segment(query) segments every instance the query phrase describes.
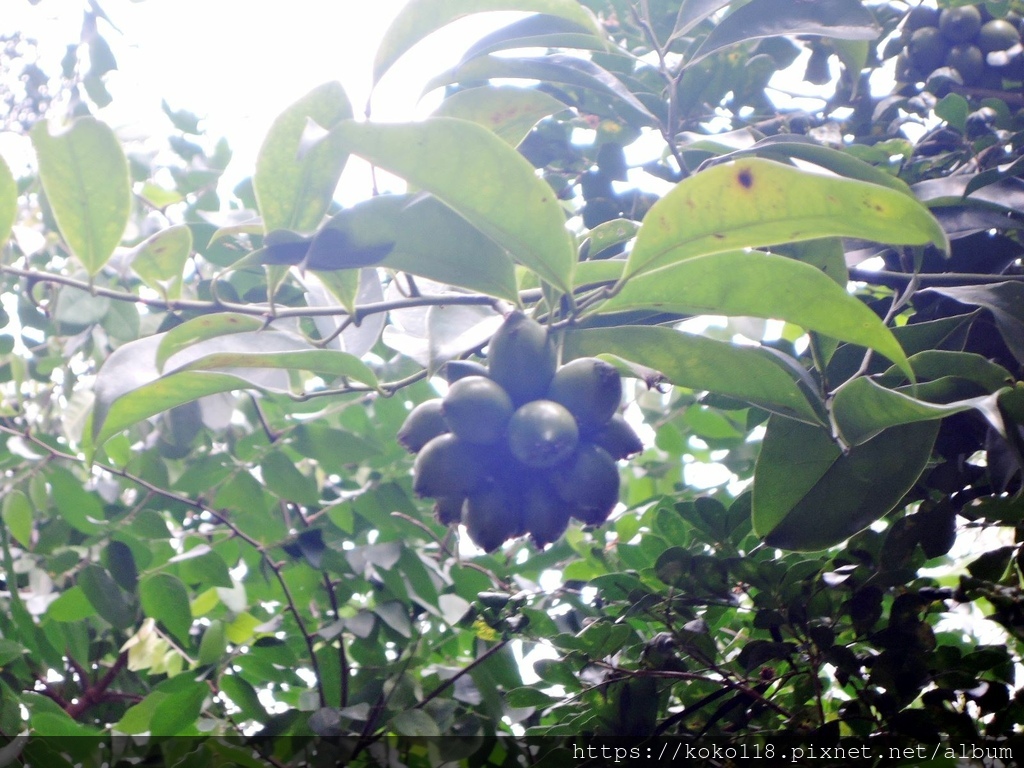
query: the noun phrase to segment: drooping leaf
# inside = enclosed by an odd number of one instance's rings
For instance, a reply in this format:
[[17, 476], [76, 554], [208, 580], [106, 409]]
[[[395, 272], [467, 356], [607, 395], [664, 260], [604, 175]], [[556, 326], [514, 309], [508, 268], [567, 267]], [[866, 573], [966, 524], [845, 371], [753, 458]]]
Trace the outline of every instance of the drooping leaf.
[[[780, 319], [821, 334], [876, 350], [910, 375], [910, 367], [899, 344], [878, 316], [822, 271], [808, 264], [779, 256], [759, 252], [732, 251], [691, 258], [626, 280], [621, 291], [599, 307], [601, 312], [642, 309], [691, 314], [746, 316]], [[637, 249], [645, 230], [643, 226], [637, 240]]]
[[472, 14], [489, 11], [517, 11], [541, 13], [571, 21], [598, 37], [603, 37], [601, 30], [585, 7], [574, 0], [410, 0], [385, 33], [380, 43], [374, 60], [373, 77], [375, 85], [400, 57], [429, 34], [459, 19]]
[[624, 83], [607, 70], [589, 60], [562, 54], [549, 54], [541, 57], [513, 57], [484, 55], [463, 63], [431, 79], [424, 88], [425, 93], [438, 88], [454, 84], [500, 79], [536, 80], [579, 88], [611, 98], [614, 104], [645, 125], [655, 126], [658, 120]]
[[202, 710], [204, 701], [211, 692], [205, 681], [191, 681], [187, 687], [175, 691], [157, 704], [153, 711], [151, 722], [151, 732], [154, 736], [197, 735], [196, 723]]
[[103, 508], [96, 495], [83, 487], [82, 483], [69, 471], [62, 467], [51, 467], [47, 473], [46, 479], [52, 490], [52, 498], [59, 514], [70, 526], [83, 533], [92, 534], [102, 531], [105, 521]]
[[17, 199], [18, 195], [16, 182], [10, 169], [6, 162], [0, 157], [0, 245], [6, 244], [16, 218], [17, 210]]
[[941, 287], [933, 287], [925, 290], [946, 296], [964, 304], [980, 306], [990, 311], [1007, 347], [1018, 361], [1024, 362], [1024, 284], [1014, 280], [986, 285], [972, 285]]
[[493, 132], [513, 147], [518, 146], [535, 124], [545, 117], [564, 111], [566, 105], [542, 91], [508, 86], [481, 86], [458, 91], [445, 99], [434, 112], [434, 116], [459, 118], [479, 124]]
[[731, 0], [681, 0], [675, 24], [670, 40], [686, 35], [689, 31], [721, 9], [729, 5]]
[[77, 118], [69, 130], [57, 135], [51, 135], [44, 120], [37, 123], [30, 134], [38, 158], [40, 178], [55, 220], [66, 243], [90, 275], [95, 275], [105, 264], [119, 243], [127, 225], [131, 206], [131, 193], [127, 160], [118, 139], [109, 127], [92, 117]]
[[329, 135], [319, 137], [318, 141], [310, 142], [307, 133], [309, 120], [323, 131], [329, 131], [342, 121], [352, 118], [352, 108], [340, 83], [330, 82], [316, 88], [284, 111], [274, 122], [259, 151], [253, 185], [265, 232], [282, 229], [305, 233], [312, 232], [319, 224], [331, 201], [348, 156], [347, 150], [337, 138]]
[[872, 183], [805, 172], [784, 164], [758, 158], [747, 158], [712, 167], [683, 181], [651, 207], [642, 224], [625, 271], [626, 278], [700, 255], [826, 237], [853, 237], [892, 244], [913, 245], [931, 244], [948, 251], [947, 237], [933, 216], [911, 196]]
[[786, 549], [809, 551], [834, 546], [861, 530], [894, 508], [916, 481], [927, 464], [939, 427], [938, 421], [907, 424], [888, 429], [844, 455], [825, 430], [775, 416], [770, 419], [755, 470], [752, 519], [755, 532], [770, 545]]
[[181, 642], [187, 642], [192, 621], [192, 616], [187, 589], [177, 577], [169, 573], [156, 573], [146, 578], [140, 583], [139, 592], [142, 608], [146, 615], [160, 622]]
[[822, 416], [799, 387], [794, 379], [772, 356], [757, 348], [736, 346], [704, 337], [660, 327], [638, 326], [624, 326], [616, 328], [570, 331], [566, 333], [564, 355], [566, 359], [601, 354], [610, 354], [652, 368], [661, 373], [673, 384], [697, 390], [706, 390], [735, 397], [789, 417], [815, 424], [822, 423]]
[[133, 269], [148, 286], [163, 293], [165, 297], [173, 299], [179, 297], [185, 264], [191, 254], [193, 240], [191, 230], [186, 224], [172, 226], [159, 231], [133, 248], [129, 258]]
[[605, 51], [608, 47], [604, 40], [594, 35], [591, 30], [573, 21], [544, 14], [535, 14], [510, 24], [478, 39], [461, 57], [464, 62], [481, 55], [498, 51], [520, 48], [573, 48], [587, 50]]
[[846, 383], [836, 391], [832, 405], [836, 423], [844, 439], [851, 445], [859, 445], [869, 440], [883, 430], [897, 425], [941, 419], [946, 416], [976, 408], [998, 420], [997, 394], [993, 394], [938, 404], [914, 398], [907, 393], [885, 388], [867, 377], [859, 377]]
[[348, 148], [376, 165], [404, 177], [411, 183], [433, 194], [508, 252], [513, 259], [563, 290], [569, 289], [576, 258], [562, 209], [550, 186], [535, 175], [532, 165], [509, 145], [481, 126], [455, 118], [431, 118], [418, 123], [396, 124], [371, 124], [346, 121], [333, 130], [331, 135], [340, 137]]
[[872, 15], [859, 0], [817, 0], [813, 2], [794, 2], [790, 0], [753, 0], [747, 4], [739, 7], [719, 23], [706, 38], [697, 55], [690, 60], [690, 64], [700, 60], [719, 50], [753, 39], [786, 35], [813, 35], [852, 40], [874, 40], [881, 32]]

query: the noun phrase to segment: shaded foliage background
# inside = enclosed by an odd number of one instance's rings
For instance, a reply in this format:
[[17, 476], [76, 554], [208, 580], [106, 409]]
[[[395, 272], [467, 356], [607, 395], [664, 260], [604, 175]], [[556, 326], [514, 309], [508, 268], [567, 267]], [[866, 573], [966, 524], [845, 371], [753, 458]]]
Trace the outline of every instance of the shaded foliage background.
[[[621, 740], [633, 746], [669, 736], [691, 745], [895, 747], [978, 745], [992, 761], [1021, 748], [1020, 639], [1024, 324], [1019, 43], [996, 82], [973, 88], [952, 71], [879, 89], [873, 74], [890, 70], [908, 41], [904, 3], [523, 1], [488, 5], [537, 12], [474, 43], [458, 67], [430, 81], [447, 96], [430, 121], [392, 126], [355, 122], [342, 87], [328, 82], [288, 108], [271, 128], [250, 179], [227, 191], [219, 182], [232, 154], [192, 113], [165, 108], [171, 129], [161, 152], [120, 139], [96, 116], [109, 101], [103, 77], [116, 66], [103, 11], [90, 3], [81, 39], [51, 78], [16, 35], [6, 42], [8, 130], [31, 133], [38, 171], [17, 179], [0, 165], [0, 229], [4, 233], [2, 335], [3, 613], [0, 617], [0, 731], [5, 759], [100, 764], [96, 742], [52, 738], [151, 733], [150, 741], [117, 742], [123, 758], [154, 753], [170, 764], [210, 758], [224, 764], [380, 757], [385, 746], [409, 764], [516, 759], [530, 748], [501, 734]], [[543, 552], [520, 540], [490, 555], [473, 550], [411, 493], [410, 459], [393, 439], [410, 408], [444, 389], [436, 374], [446, 359], [480, 357], [502, 316], [516, 304], [531, 309], [557, 333], [563, 359], [602, 353], [630, 377], [627, 414], [646, 434], [646, 452], [622, 465], [622, 508], [602, 527], [577, 526]], [[380, 45], [375, 78], [430, 31], [485, 4], [413, 0]], [[344, 211], [331, 199], [349, 151], [407, 179], [416, 193], [372, 197]], [[825, 97], [782, 109], [776, 72], [796, 71], [787, 88], [827, 85]], [[984, 13], [1020, 23], [1013, 3], [987, 4]], [[540, 756], [565, 761], [551, 741]], [[69, 130], [51, 134], [42, 116]]]

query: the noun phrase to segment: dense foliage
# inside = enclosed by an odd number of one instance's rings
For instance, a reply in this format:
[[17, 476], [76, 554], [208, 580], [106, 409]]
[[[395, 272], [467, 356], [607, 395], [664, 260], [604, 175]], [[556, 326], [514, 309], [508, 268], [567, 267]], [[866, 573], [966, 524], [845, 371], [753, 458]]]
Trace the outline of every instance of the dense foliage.
[[[0, 757], [42, 765], [113, 764], [144, 755], [169, 765], [397, 759], [407, 765], [544, 759], [564, 765], [579, 745], [657, 749], [666, 739], [687, 746], [834, 764], [835, 748], [870, 755], [872, 764], [965, 758], [998, 766], [1021, 754], [1020, 638], [1024, 632], [1024, 76], [1017, 1], [912, 10], [902, 3], [857, 0], [412, 0], [380, 43], [374, 81], [431, 32], [473, 11], [517, 9], [531, 14], [473, 43], [459, 65], [429, 81], [445, 98], [429, 120], [392, 125], [357, 119], [339, 84], [325, 83], [287, 108], [269, 129], [250, 179], [229, 191], [219, 181], [232, 155], [191, 113], [165, 108], [173, 129], [160, 151], [120, 138], [101, 118], [109, 98], [103, 78], [117, 66], [104, 34], [116, 34], [90, 2], [80, 45], [70, 47], [59, 79], [24, 58], [28, 42], [5, 38], [7, 130], [31, 136], [34, 171], [17, 178], [0, 162], [2, 613], [0, 613]], [[610, 516], [576, 512], [564, 535], [538, 535], [503, 496], [486, 513], [507, 523], [474, 548], [459, 526], [435, 519], [434, 501], [414, 494], [413, 459], [397, 438], [414, 406], [444, 396], [450, 362], [493, 363], [489, 342], [508, 317], [541, 322], [553, 366], [598, 357], [623, 376], [625, 422], [643, 438], [644, 450], [619, 462], [619, 503]], [[342, 208], [332, 200], [350, 153], [408, 181], [410, 190]], [[459, 484], [454, 506], [438, 505], [443, 521], [472, 521]], [[595, 437], [572, 441], [551, 463], [574, 462]], [[498, 404], [502, 436], [513, 405]], [[551, 512], [568, 519], [560, 489]]]

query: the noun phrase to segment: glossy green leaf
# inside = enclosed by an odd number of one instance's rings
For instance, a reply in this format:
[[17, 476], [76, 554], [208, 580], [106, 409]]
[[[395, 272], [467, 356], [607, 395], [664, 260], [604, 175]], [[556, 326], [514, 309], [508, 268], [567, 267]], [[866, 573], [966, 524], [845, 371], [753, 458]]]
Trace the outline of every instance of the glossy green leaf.
[[30, 134], [38, 158], [40, 178], [55, 220], [68, 247], [91, 275], [95, 275], [104, 265], [120, 242], [128, 222], [131, 206], [131, 193], [127, 160], [118, 140], [109, 127], [92, 117], [77, 118], [69, 130], [55, 136], [50, 134], [45, 121], [38, 122]]
[[572, 49], [602, 51], [608, 50], [609, 44], [584, 27], [575, 22], [545, 14], [534, 14], [509, 24], [486, 35], [474, 42], [461, 57], [464, 62], [483, 54], [516, 49]]
[[563, 290], [569, 290], [576, 256], [565, 222], [565, 214], [551, 187], [536, 175], [531, 164], [510, 146], [489, 131], [474, 123], [453, 118], [430, 118], [422, 122], [401, 124], [372, 124], [347, 121], [333, 130], [331, 135], [341, 137], [350, 150], [371, 162], [404, 178], [414, 185], [433, 194], [508, 252], [513, 259]]
[[266, 722], [268, 715], [259, 699], [258, 695], [252, 685], [238, 674], [225, 674], [220, 677], [220, 688], [241, 711], [244, 718], [256, 720], [258, 722]]
[[535, 124], [545, 117], [567, 109], [566, 105], [553, 97], [541, 91], [510, 86], [481, 86], [458, 91], [446, 98], [434, 112], [434, 116], [458, 118], [479, 124], [491, 131], [512, 146], [518, 146]]
[[169, 573], [156, 573], [142, 580], [139, 587], [141, 605], [146, 615], [162, 623], [171, 634], [180, 642], [187, 642], [192, 621], [192, 616], [187, 589], [177, 577]]
[[191, 229], [185, 224], [172, 226], [159, 231], [133, 248], [129, 256], [132, 268], [148, 286], [161, 292], [166, 298], [179, 298], [185, 265], [191, 254], [193, 241]]
[[412, 0], [403, 7], [402, 11], [385, 33], [378, 47], [374, 62], [373, 75], [374, 83], [378, 82], [381, 78], [401, 56], [431, 33], [463, 17], [486, 11], [518, 11], [542, 13], [566, 19], [575, 23], [599, 37], [603, 37], [603, 33], [591, 14], [580, 4], [574, 0]]
[[[816, 267], [780, 256], [758, 252], [732, 251], [696, 257], [628, 279], [621, 291], [598, 308], [602, 312], [643, 309], [689, 314], [744, 316], [780, 319], [821, 334], [876, 350], [910, 375], [910, 368], [902, 349], [891, 332], [874, 312]], [[637, 248], [645, 230], [646, 224], [637, 240]]]
[[204, 631], [200, 644], [197, 660], [202, 665], [213, 665], [219, 663], [227, 650], [227, 643], [223, 621], [214, 619]]
[[87, 565], [78, 575], [77, 583], [99, 615], [117, 629], [123, 630], [135, 624], [136, 611], [130, 603], [126, 594], [106, 570], [96, 565]]
[[31, 503], [25, 493], [16, 489], [7, 492], [2, 501], [2, 521], [8, 530], [19, 543], [23, 547], [31, 549], [33, 544], [32, 538], [34, 515], [34, 511]]
[[149, 732], [154, 712], [159, 704], [170, 695], [162, 691], [152, 691], [141, 701], [130, 707], [113, 727], [114, 731], [123, 734], [137, 734]]
[[540, 57], [480, 56], [457, 66], [431, 79], [424, 88], [424, 93], [458, 83], [467, 83], [499, 79], [534, 80], [579, 88], [611, 99], [616, 108], [623, 110], [642, 124], [653, 126], [657, 124], [657, 119], [637, 97], [613, 74], [590, 60], [563, 54], [550, 54]]
[[701, 255], [827, 237], [853, 237], [892, 244], [921, 245], [930, 243], [943, 250], [949, 250], [946, 235], [932, 215], [912, 197], [889, 188], [856, 180], [820, 175], [761, 158], [746, 158], [712, 167], [685, 180], [654, 204], [646, 215], [627, 263], [626, 278]]
[[304, 233], [312, 232], [320, 223], [330, 204], [348, 156], [347, 150], [337, 138], [327, 135], [312, 143], [307, 132], [310, 120], [322, 131], [329, 131], [340, 122], [352, 117], [352, 108], [340, 83], [331, 82], [320, 85], [284, 111], [273, 123], [258, 153], [253, 187], [266, 232], [283, 229]]
[[846, 455], [835, 445], [825, 430], [778, 417], [771, 417], [755, 470], [752, 518], [755, 532], [770, 545], [784, 549], [811, 551], [837, 545], [892, 510], [914, 484], [927, 464], [939, 427], [937, 421], [901, 425], [886, 430], [864, 444], [851, 448]]
[[860, 377], [846, 383], [836, 391], [832, 405], [834, 417], [843, 439], [850, 445], [859, 445], [869, 440], [883, 430], [898, 425], [940, 419], [946, 416], [976, 408], [999, 419], [995, 394], [954, 401], [949, 403], [937, 404], [914, 398], [908, 394], [883, 387], [867, 377]]
[[[988, 392], [995, 392], [1013, 383], [1014, 378], [1006, 368], [976, 353], [934, 349], [916, 353], [908, 359], [918, 379], [923, 381], [934, 380], [946, 377], [954, 377], [976, 383]], [[886, 373], [882, 378], [886, 384], [901, 383], [904, 379], [893, 369]]]
[[822, 423], [822, 418], [792, 376], [769, 353], [754, 347], [743, 347], [661, 327], [641, 326], [625, 326], [616, 328], [570, 331], [566, 333], [564, 353], [565, 359], [602, 354], [610, 354], [655, 369], [674, 384], [700, 391], [706, 390], [735, 397], [783, 415], [811, 423]]
[[719, 50], [753, 39], [786, 35], [812, 35], [853, 40], [874, 40], [881, 32], [872, 15], [859, 0], [816, 0], [812, 2], [793, 2], [789, 0], [754, 0], [739, 7], [719, 23], [706, 38], [697, 55], [690, 60], [691, 64]]
[[0, 156], [0, 246], [6, 244], [16, 219], [18, 191], [16, 182], [10, 169], [6, 162]]

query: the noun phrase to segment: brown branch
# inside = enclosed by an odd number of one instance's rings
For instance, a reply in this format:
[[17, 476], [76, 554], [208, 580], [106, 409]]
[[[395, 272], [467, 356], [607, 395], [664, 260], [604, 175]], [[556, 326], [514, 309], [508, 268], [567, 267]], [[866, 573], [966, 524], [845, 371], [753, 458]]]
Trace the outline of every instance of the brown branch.
[[128, 654], [126, 650], [120, 654], [115, 662], [105, 674], [95, 683], [87, 687], [79, 698], [65, 707], [65, 712], [73, 719], [77, 719], [91, 707], [103, 701], [107, 690], [121, 670], [127, 666]]
[[436, 688], [415, 705], [413, 709], [420, 709], [450, 687], [459, 679], [484, 662], [503, 648], [511, 641], [508, 639], [504, 639], [468, 664], [468, 665], [457, 672], [451, 677], [444, 681]]

